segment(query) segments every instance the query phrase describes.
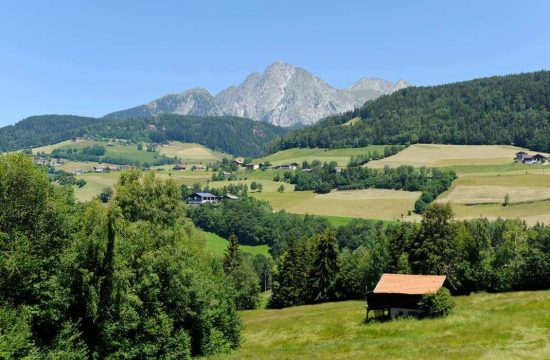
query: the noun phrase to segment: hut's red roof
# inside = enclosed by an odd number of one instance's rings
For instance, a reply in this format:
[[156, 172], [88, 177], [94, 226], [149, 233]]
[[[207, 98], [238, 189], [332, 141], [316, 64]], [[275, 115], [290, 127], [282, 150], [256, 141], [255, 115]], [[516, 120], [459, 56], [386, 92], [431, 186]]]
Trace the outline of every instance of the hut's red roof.
[[402, 294], [419, 295], [437, 292], [443, 285], [446, 279], [446, 275], [414, 275], [392, 274], [383, 274], [373, 292], [373, 293]]

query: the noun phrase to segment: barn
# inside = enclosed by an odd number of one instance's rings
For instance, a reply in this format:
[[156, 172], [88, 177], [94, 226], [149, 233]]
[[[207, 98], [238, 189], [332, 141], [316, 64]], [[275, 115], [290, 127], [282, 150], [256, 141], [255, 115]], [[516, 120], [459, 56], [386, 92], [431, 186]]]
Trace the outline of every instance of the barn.
[[416, 275], [392, 274], [384, 273], [375, 288], [372, 292], [367, 293], [367, 320], [371, 310], [379, 311], [393, 319], [402, 316], [417, 316], [422, 313], [418, 306], [418, 303], [424, 294], [435, 293], [442, 288], [446, 280], [446, 276], [442, 275]]

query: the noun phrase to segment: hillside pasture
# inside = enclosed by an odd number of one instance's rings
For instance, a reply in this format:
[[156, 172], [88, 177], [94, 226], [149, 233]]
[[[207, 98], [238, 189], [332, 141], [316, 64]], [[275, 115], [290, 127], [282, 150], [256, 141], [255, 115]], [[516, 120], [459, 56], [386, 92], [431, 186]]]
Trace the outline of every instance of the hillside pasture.
[[202, 145], [193, 143], [184, 143], [175, 141], [168, 144], [170, 145], [164, 145], [159, 148], [159, 154], [174, 158], [176, 156], [181, 159], [182, 163], [187, 164], [197, 164], [208, 163], [221, 160], [225, 157], [232, 158], [231, 155], [212, 150]]
[[395, 167], [402, 165], [408, 165], [418, 167], [424, 166], [429, 167], [448, 167], [466, 165], [470, 166], [481, 165], [489, 165], [512, 164], [516, 152], [521, 151], [529, 151], [518, 147], [502, 145], [453, 145], [431, 144], [415, 144], [394, 155], [383, 159], [369, 162], [366, 166], [374, 168], [382, 168], [386, 166]]
[[87, 173], [77, 176], [76, 175], [77, 179], [84, 179], [87, 183], [81, 188], [75, 187], [75, 191], [74, 189], [76, 199], [83, 202], [92, 200], [95, 197], [104, 189], [109, 187], [113, 187], [118, 180], [120, 173], [116, 172], [110, 173]]
[[550, 343], [547, 338], [550, 331], [550, 291], [536, 291], [493, 294], [476, 294], [455, 298], [456, 306], [448, 317], [419, 320], [412, 318], [383, 322], [364, 323], [365, 301], [351, 301], [292, 307], [280, 310], [255, 310], [243, 312], [244, 326], [244, 340], [241, 348], [227, 355], [218, 355], [215, 359], [431, 359], [510, 359], [514, 358], [541, 359], [550, 358]]
[[259, 159], [256, 159], [255, 162], [261, 162], [270, 161], [273, 165], [277, 165], [294, 162], [301, 164], [304, 160], [310, 162], [314, 160], [318, 160], [322, 162], [328, 162], [333, 161], [337, 162], [338, 166], [345, 166], [349, 163], [350, 157], [376, 151], [383, 155], [384, 151], [385, 145], [368, 145], [370, 146], [355, 148], [328, 149], [318, 148], [295, 148], [281, 151]]

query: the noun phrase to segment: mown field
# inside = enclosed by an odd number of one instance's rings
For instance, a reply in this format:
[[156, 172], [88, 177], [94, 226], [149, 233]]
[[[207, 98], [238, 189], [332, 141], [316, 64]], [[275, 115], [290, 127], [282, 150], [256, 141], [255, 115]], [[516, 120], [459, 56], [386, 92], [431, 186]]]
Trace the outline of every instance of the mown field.
[[[457, 218], [474, 218], [482, 216], [493, 219], [499, 217], [520, 217], [533, 226], [538, 222], [550, 223], [550, 174], [514, 174], [472, 176], [457, 178], [451, 188], [437, 199], [438, 202], [449, 203], [453, 206]], [[509, 199], [509, 205], [504, 207], [504, 199], [507, 194]]]
[[364, 323], [365, 301], [352, 301], [295, 307], [279, 310], [256, 310], [243, 312], [244, 327], [242, 347], [232, 353], [215, 357], [215, 359], [442, 359], [550, 359], [550, 291], [477, 294], [455, 298], [457, 306], [448, 317], [436, 319], [401, 319], [388, 322], [376, 322]]
[[225, 157], [232, 158], [231, 155], [215, 151], [199, 144], [192, 143], [170, 142], [169, 145], [164, 145], [159, 148], [159, 154], [171, 157], [176, 156], [181, 159], [184, 164], [203, 164], [221, 160]]

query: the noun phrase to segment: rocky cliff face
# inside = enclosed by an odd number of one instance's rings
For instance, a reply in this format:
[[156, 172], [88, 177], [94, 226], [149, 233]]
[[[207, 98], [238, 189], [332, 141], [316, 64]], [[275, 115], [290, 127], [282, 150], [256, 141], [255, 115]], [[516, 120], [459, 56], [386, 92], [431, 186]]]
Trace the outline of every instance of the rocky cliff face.
[[263, 73], [252, 73], [238, 86], [232, 86], [222, 91], [214, 97], [204, 89], [191, 89], [179, 94], [168, 95], [153, 101], [148, 104], [106, 115], [110, 118], [129, 118], [139, 116], [152, 116], [164, 113], [173, 113], [183, 115], [229, 115], [245, 117], [281, 126], [306, 125], [311, 124], [324, 117], [349, 110], [361, 105], [366, 101], [411, 85], [403, 81], [394, 83], [382, 79], [362, 78], [346, 89], [337, 89], [302, 68], [298, 68], [279, 62], [270, 65]]

